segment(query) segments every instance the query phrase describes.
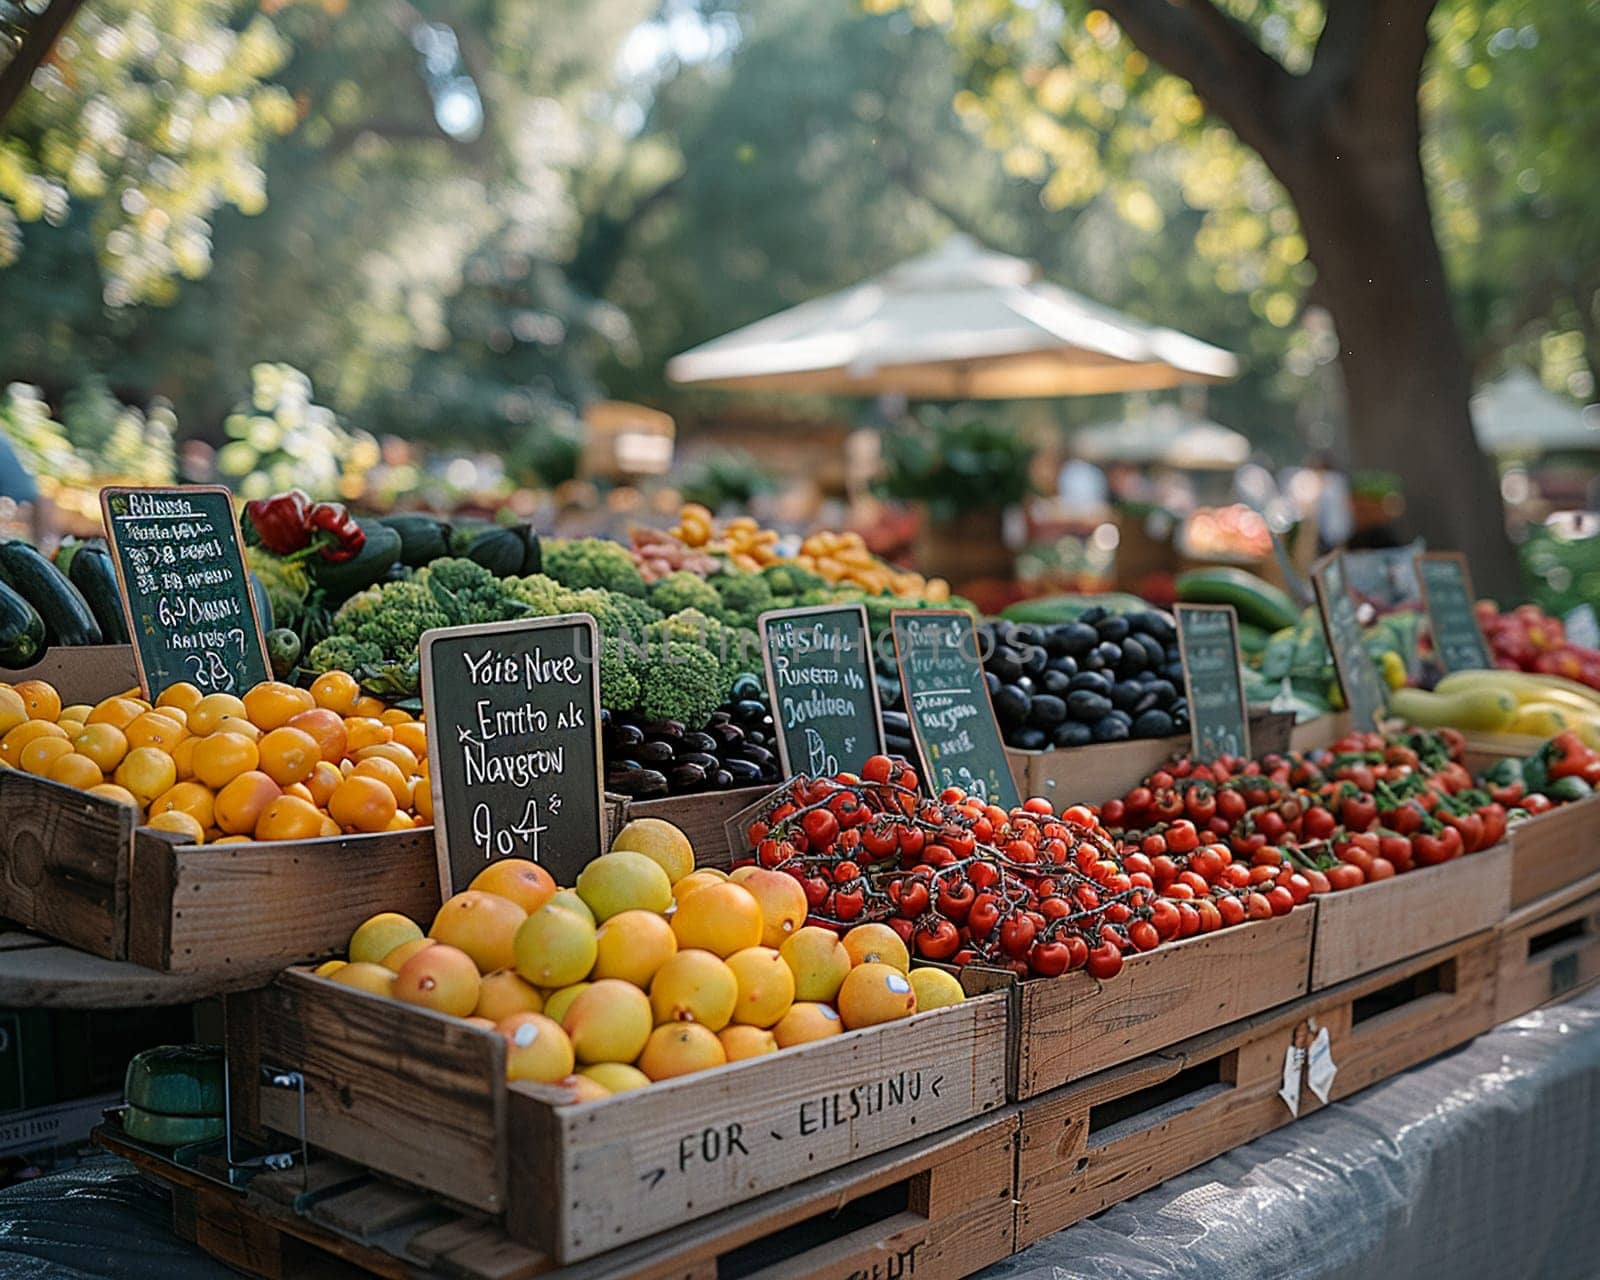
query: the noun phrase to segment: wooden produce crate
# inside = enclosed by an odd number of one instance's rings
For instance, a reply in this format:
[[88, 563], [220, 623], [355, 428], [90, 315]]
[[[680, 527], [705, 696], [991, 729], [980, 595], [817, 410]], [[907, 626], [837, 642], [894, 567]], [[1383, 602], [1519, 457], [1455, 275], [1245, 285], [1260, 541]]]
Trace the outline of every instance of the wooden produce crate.
[[1489, 849], [1351, 889], [1318, 896], [1309, 989], [1319, 991], [1501, 924], [1510, 908], [1512, 847], [1504, 842]]
[[1031, 979], [1012, 983], [1016, 1050], [1014, 1098], [1025, 1099], [1305, 996], [1313, 946], [1314, 910], [1304, 905], [1284, 916], [1219, 930], [1127, 956], [1120, 974], [1102, 984], [1080, 970], [1050, 979]]
[[504, 1220], [509, 1234], [566, 1262], [580, 1261], [849, 1163], [949, 1129], [1002, 1106], [1006, 1090], [1008, 1002], [1002, 993], [980, 995], [959, 1004], [585, 1105], [556, 1105], [550, 1090], [505, 1080], [505, 1050], [500, 1037], [445, 1016], [328, 982], [296, 968], [264, 990], [228, 1002], [228, 1037], [236, 1126], [298, 1137], [300, 1093], [258, 1085], [263, 1066], [297, 1071], [304, 1077], [305, 1137], [318, 1147]]
[[1300, 752], [1306, 752], [1328, 746], [1351, 731], [1353, 718], [1348, 712], [1340, 711], [1317, 717], [1293, 726], [1290, 736], [1290, 749]]
[[1514, 909], [1535, 904], [1600, 872], [1600, 794], [1576, 802], [1561, 805], [1511, 826], [1507, 838], [1512, 848], [1510, 906]]
[[653, 817], [670, 822], [685, 833], [696, 853], [696, 864], [730, 870], [732, 862], [725, 832], [725, 822], [743, 808], [752, 804], [771, 792], [774, 787], [765, 785], [640, 801], [623, 801], [622, 822], [636, 818]]
[[568, 1268], [506, 1234], [503, 1226], [421, 1192], [382, 1181], [368, 1170], [318, 1154], [307, 1167], [259, 1173], [240, 1191], [128, 1141], [113, 1122], [96, 1134], [99, 1141], [173, 1189], [175, 1230], [226, 1264], [252, 1275], [279, 1277], [316, 1275], [337, 1259], [378, 1276], [449, 1276], [459, 1280], [492, 1280], [547, 1275], [563, 1280], [733, 1275], [761, 1280], [798, 1275], [845, 1277], [883, 1276], [962, 1277], [1008, 1255], [1013, 1250], [1013, 1170], [1017, 1117], [1005, 1112], [816, 1176], [688, 1225]]
[[[1019, 792], [1025, 797], [1043, 796], [1060, 808], [1078, 802], [1098, 804], [1125, 794], [1168, 760], [1189, 750], [1190, 740], [1187, 734], [1165, 738], [1133, 740], [1072, 748], [1026, 751], [1007, 747], [1006, 754]], [[1287, 749], [1293, 725], [1292, 714], [1256, 710], [1249, 718], [1252, 751], [1258, 755]]]
[[26, 680], [44, 680], [57, 689], [64, 705], [75, 703], [97, 703], [103, 699], [137, 689], [139, 680], [131, 645], [97, 645], [72, 647], [52, 647], [32, 666], [22, 669], [0, 669], [0, 682], [11, 683]]
[[1600, 873], [1514, 911], [1496, 931], [1497, 970], [1495, 1020], [1500, 1023], [1591, 986], [1600, 978]]

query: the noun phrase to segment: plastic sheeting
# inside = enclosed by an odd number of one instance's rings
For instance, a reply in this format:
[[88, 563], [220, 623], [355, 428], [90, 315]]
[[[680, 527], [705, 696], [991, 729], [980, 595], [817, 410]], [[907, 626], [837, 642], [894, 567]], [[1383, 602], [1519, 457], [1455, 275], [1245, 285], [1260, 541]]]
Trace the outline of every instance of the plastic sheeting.
[[1199, 1280], [1475, 1280], [1593, 1280], [1600, 1275], [1600, 990], [1508, 1023], [1454, 1052], [1324, 1109], [1043, 1241], [981, 1274], [987, 1280]]

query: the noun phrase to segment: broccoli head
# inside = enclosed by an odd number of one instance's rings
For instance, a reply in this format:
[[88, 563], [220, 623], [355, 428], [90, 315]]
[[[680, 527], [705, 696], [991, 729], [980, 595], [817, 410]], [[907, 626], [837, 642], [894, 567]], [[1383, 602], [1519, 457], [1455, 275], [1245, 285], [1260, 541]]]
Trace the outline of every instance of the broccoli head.
[[530, 607], [532, 616], [549, 616], [563, 612], [562, 599], [570, 592], [554, 579], [542, 573], [510, 578], [502, 581], [503, 588], [512, 598]]
[[717, 590], [703, 578], [691, 572], [680, 570], [666, 575], [651, 586], [649, 598], [652, 605], [664, 614], [674, 614], [684, 610], [693, 609], [712, 616], [721, 616], [722, 599]]
[[415, 655], [421, 635], [429, 629], [451, 625], [451, 616], [444, 611], [426, 583], [413, 579], [383, 584], [359, 593], [342, 606], [334, 618], [334, 632], [378, 647], [386, 659], [407, 661]]
[[730, 686], [739, 672], [762, 665], [759, 636], [753, 631], [728, 625], [694, 610], [682, 610], [650, 627], [645, 633], [647, 660], [659, 660], [669, 644], [690, 645], [707, 650], [723, 668], [726, 675], [726, 686]]
[[602, 706], [610, 710], [622, 712], [637, 710], [641, 697], [640, 662], [635, 650], [613, 638], [602, 641], [600, 660], [600, 693]]
[[321, 641], [312, 647], [304, 661], [307, 668], [317, 674], [333, 671], [354, 673], [367, 666], [382, 663], [385, 655], [380, 647], [344, 634], [336, 634]]
[[781, 597], [792, 597], [826, 586], [826, 580], [819, 575], [793, 562], [782, 562], [763, 567], [761, 574], [768, 584], [773, 595]]
[[723, 667], [712, 652], [695, 644], [670, 641], [651, 652], [651, 660], [638, 669], [641, 692], [639, 710], [648, 718], [654, 720], [676, 720], [696, 730], [706, 724], [711, 714], [723, 701], [727, 681]]
[[485, 567], [466, 558], [447, 558], [437, 559], [417, 572], [414, 580], [425, 584], [442, 610], [449, 615], [454, 626], [507, 620], [528, 615], [529, 605], [509, 595], [501, 580]]
[[556, 613], [588, 613], [594, 617], [599, 631], [603, 636], [627, 638], [636, 644], [641, 641], [648, 627], [659, 620], [660, 614], [642, 599], [600, 589], [587, 589], [575, 591], [565, 591], [558, 597]]
[[647, 595], [647, 587], [632, 554], [620, 544], [601, 537], [567, 540], [546, 540], [541, 543], [543, 572], [565, 586], [575, 590], [598, 588], [642, 598]]
[[750, 629], [755, 626], [760, 613], [775, 607], [774, 592], [763, 574], [740, 572], [721, 574], [712, 581], [721, 599], [724, 620]]

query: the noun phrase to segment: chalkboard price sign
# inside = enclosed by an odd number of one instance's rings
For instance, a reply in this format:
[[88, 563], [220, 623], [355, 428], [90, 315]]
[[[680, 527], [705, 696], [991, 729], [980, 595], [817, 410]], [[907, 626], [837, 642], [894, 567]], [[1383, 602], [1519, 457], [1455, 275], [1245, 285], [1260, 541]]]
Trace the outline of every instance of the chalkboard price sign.
[[597, 630], [590, 614], [576, 614], [429, 631], [421, 637], [421, 671], [441, 889], [445, 898], [461, 890], [489, 863], [507, 857], [538, 861], [560, 884], [572, 885], [578, 872], [604, 848]]
[[785, 775], [831, 776], [842, 769], [858, 773], [866, 758], [883, 750], [880, 710], [871, 655], [871, 635], [862, 605], [768, 611], [758, 618], [766, 673], [778, 732], [778, 752]]
[[1192, 750], [1197, 759], [1209, 762], [1223, 755], [1250, 757], [1248, 710], [1240, 663], [1236, 614], [1232, 607], [1178, 603], [1174, 609], [1184, 670], [1185, 693], [1189, 711]]
[[1473, 593], [1465, 557], [1458, 553], [1424, 553], [1416, 556], [1416, 570], [1436, 652], [1446, 672], [1491, 668], [1493, 663], [1475, 614]]
[[1019, 803], [1018, 796], [988, 692], [971, 615], [962, 610], [896, 610], [891, 613], [892, 631], [908, 715], [925, 783], [934, 793], [953, 785], [1008, 809]]
[[1366, 649], [1363, 631], [1340, 553], [1334, 552], [1320, 560], [1314, 568], [1313, 577], [1326, 636], [1335, 664], [1345, 699], [1356, 725], [1363, 729], [1373, 727], [1388, 708], [1387, 690], [1374, 661]]
[[241, 693], [270, 677], [264, 640], [253, 604], [231, 492], [219, 485], [163, 488], [102, 488], [101, 506], [141, 685], [150, 700], [175, 683], [188, 682], [204, 692]]

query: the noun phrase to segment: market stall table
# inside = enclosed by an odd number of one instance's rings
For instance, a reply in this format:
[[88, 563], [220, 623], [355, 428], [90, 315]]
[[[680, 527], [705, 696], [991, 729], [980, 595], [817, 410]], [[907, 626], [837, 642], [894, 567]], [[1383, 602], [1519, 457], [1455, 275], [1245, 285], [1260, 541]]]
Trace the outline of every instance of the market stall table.
[[128, 962], [103, 959], [0, 921], [0, 1008], [115, 1009], [180, 1005], [213, 996], [259, 986], [272, 975], [258, 971], [227, 972], [165, 973]]

